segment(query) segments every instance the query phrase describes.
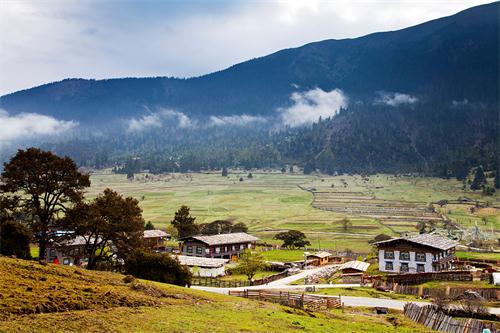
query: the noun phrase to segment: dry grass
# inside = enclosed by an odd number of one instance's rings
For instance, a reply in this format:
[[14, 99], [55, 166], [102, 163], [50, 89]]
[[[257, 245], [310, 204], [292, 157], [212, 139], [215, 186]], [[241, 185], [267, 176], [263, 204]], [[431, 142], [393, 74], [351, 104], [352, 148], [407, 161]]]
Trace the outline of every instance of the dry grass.
[[209, 293], [158, 283], [127, 279], [123, 275], [106, 272], [95, 272], [72, 268], [49, 265], [43, 266], [33, 262], [0, 257], [0, 332], [191, 332], [297, 332], [365, 332], [384, 333], [388, 331], [408, 333], [431, 331], [410, 321], [399, 313], [393, 313], [387, 316], [378, 316], [369, 311], [347, 309], [321, 313], [311, 313], [274, 304]]

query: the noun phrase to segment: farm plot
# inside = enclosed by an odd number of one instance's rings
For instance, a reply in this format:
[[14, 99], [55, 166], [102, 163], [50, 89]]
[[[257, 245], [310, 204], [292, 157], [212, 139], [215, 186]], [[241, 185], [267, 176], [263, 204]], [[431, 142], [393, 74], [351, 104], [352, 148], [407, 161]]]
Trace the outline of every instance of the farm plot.
[[425, 203], [417, 202], [411, 202], [392, 200], [382, 200], [366, 194], [362, 192], [336, 191], [319, 191], [314, 189], [310, 189], [314, 196], [313, 207], [324, 210], [351, 216], [356, 216], [368, 218], [375, 220], [395, 233], [401, 233], [415, 228], [416, 224], [421, 221], [434, 221], [439, 222], [443, 220], [434, 210]]

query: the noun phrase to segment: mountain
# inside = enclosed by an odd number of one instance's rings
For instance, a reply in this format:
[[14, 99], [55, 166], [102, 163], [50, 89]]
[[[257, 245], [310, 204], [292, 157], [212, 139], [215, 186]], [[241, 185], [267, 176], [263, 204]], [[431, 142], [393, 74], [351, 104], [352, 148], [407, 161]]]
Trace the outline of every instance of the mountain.
[[337, 88], [341, 89], [353, 100], [369, 100], [379, 91], [407, 93], [428, 100], [445, 98], [458, 101], [464, 100], [497, 103], [498, 97], [499, 2], [472, 8], [454, 15], [396, 31], [377, 33], [354, 39], [328, 40], [308, 44], [301, 47], [283, 50], [267, 56], [238, 64], [221, 71], [195, 78], [183, 79], [162, 77], [148, 78], [131, 78], [100, 80], [68, 79], [13, 93], [0, 97], [0, 107], [13, 114], [24, 112], [34, 112], [53, 116], [59, 119], [76, 120], [84, 124], [100, 124], [104, 121], [128, 118], [146, 113], [145, 106], [153, 110], [158, 107], [171, 108], [189, 115], [205, 116], [243, 114], [273, 116], [278, 108], [289, 105], [291, 92], [304, 91], [318, 87], [326, 91]]
[[[135, 172], [143, 168], [160, 172], [199, 170], [235, 166], [250, 168], [296, 164], [330, 173], [339, 172], [373, 173], [378, 172], [413, 172], [462, 178], [470, 170], [481, 165], [487, 170], [497, 170], [499, 151], [499, 2], [471, 8], [456, 14], [397, 31], [376, 33], [355, 39], [329, 40], [312, 43], [241, 63], [221, 71], [194, 78], [184, 79], [161, 77], [99, 80], [67, 79], [0, 97], [0, 107], [12, 114], [31, 112], [53, 116], [58, 119], [79, 121], [81, 131], [72, 137], [39, 145], [58, 153], [71, 155], [80, 165], [99, 167], [120, 164], [119, 172]], [[291, 110], [294, 117], [317, 122], [310, 127], [284, 122], [283, 114]], [[178, 124], [163, 122], [162, 117], [178, 118]], [[129, 131], [147, 125], [147, 130]]]

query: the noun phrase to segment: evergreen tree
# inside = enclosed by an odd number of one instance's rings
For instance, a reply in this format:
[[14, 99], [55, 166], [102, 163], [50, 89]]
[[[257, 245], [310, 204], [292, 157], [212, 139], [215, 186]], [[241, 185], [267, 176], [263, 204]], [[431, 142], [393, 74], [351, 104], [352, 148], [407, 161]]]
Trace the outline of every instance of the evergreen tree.
[[478, 166], [480, 167], [476, 168], [475, 175], [470, 187], [473, 190], [477, 190], [481, 188], [486, 182], [486, 179], [482, 166]]
[[156, 229], [154, 225], [151, 221], [149, 221], [145, 224], [145, 228], [143, 229], [148, 230], [154, 230]]
[[228, 171], [226, 167], [223, 167], [221, 175], [223, 176], [221, 177], [227, 177], [228, 175]]
[[178, 231], [179, 238], [183, 238], [197, 234], [199, 232], [199, 228], [195, 223], [195, 217], [190, 216], [190, 208], [184, 205], [179, 208], [179, 209], [175, 214], [174, 218], [171, 223]]

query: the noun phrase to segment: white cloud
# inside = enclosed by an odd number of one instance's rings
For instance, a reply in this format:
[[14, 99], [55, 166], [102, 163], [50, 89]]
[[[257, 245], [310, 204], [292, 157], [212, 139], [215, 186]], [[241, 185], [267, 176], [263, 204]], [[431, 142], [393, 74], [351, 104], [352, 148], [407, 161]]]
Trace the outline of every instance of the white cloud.
[[152, 114], [150, 115], [145, 115], [138, 118], [133, 118], [129, 120], [128, 127], [127, 129], [129, 132], [140, 131], [144, 130], [151, 127], [161, 127], [162, 125], [160, 117], [156, 114]]
[[405, 104], [413, 104], [417, 102], [418, 98], [414, 96], [408, 94], [400, 93], [394, 93], [380, 92], [378, 97], [375, 99], [374, 103], [377, 104], [383, 104], [395, 107]]
[[[148, 129], [156, 127], [157, 128], [164, 126], [166, 122], [169, 122], [173, 125], [183, 128], [190, 127], [194, 125], [190, 118], [186, 115], [184, 113], [168, 109], [161, 109], [160, 111], [141, 116], [141, 117], [129, 119], [127, 122], [127, 132], [133, 132], [142, 131]], [[176, 121], [176, 124], [173, 124], [171, 120]]]
[[23, 139], [28, 139], [41, 136], [58, 135], [76, 127], [79, 123], [72, 121], [68, 121], [58, 120], [52, 117], [33, 113], [23, 113], [11, 116], [7, 111], [0, 109], [0, 142], [5, 141], [9, 141]]
[[455, 107], [459, 107], [464, 106], [470, 103], [469, 102], [467, 99], [464, 99], [460, 101], [453, 100], [451, 105], [455, 108]]
[[209, 121], [209, 125], [214, 126], [223, 126], [227, 125], [238, 126], [245, 126], [250, 124], [261, 123], [265, 123], [266, 119], [264, 117], [247, 115], [243, 115], [221, 116], [211, 116]]
[[293, 93], [291, 96], [291, 100], [293, 101], [293, 105], [285, 109], [280, 109], [281, 117], [283, 124], [289, 126], [294, 127], [312, 123], [318, 120], [320, 117], [325, 118], [333, 116], [342, 108], [348, 107], [348, 99], [340, 89], [335, 89], [329, 92], [326, 92], [319, 88], [317, 88], [305, 92], [297, 93]]
[[208, 4], [204, 2], [154, 1], [139, 2], [133, 1], [57, 0], [46, 1], [28, 0], [20, 1], [0, 1], [0, 48], [2, 52], [0, 59], [0, 95], [36, 85], [69, 77], [97, 78], [170, 75], [183, 77], [208, 73], [254, 57], [262, 56], [281, 49], [298, 46], [313, 41], [334, 38], [351, 38], [377, 31], [395, 30], [454, 13], [475, 5], [491, 2], [491, 0], [416, 1], [412, 0], [390, 1], [354, 1], [350, 0], [324, 1], [319, 0], [226, 2], [219, 1]]

